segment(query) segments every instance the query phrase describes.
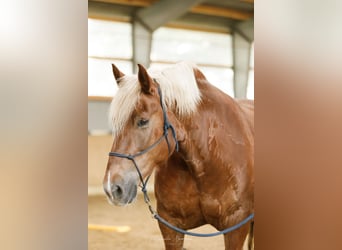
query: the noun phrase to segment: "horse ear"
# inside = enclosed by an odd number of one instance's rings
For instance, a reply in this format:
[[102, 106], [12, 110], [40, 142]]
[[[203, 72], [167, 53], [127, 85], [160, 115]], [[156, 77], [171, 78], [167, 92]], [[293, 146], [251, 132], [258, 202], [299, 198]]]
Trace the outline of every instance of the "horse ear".
[[113, 64], [112, 63], [112, 68], [114, 76], [119, 87], [120, 83], [119, 85], [119, 79], [123, 77], [124, 75], [125, 77], [124, 73], [123, 73]]
[[149, 75], [148, 74], [145, 68], [140, 64], [138, 64], [139, 69], [138, 74], [138, 79], [140, 83], [142, 91], [146, 94], [150, 94], [153, 93], [153, 81]]

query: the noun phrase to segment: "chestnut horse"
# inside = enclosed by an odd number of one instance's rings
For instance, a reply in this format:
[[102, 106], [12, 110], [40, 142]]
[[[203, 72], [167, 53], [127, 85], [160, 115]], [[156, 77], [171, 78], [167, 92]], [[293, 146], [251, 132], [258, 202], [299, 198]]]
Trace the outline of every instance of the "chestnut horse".
[[[160, 216], [171, 224], [185, 230], [192, 229], [208, 223], [218, 230], [223, 230], [240, 222], [254, 212], [254, 101], [233, 99], [209, 83], [200, 70], [194, 65], [182, 62], [161, 71], [148, 71], [140, 64], [138, 75], [126, 76], [113, 65], [113, 72], [119, 87], [118, 91], [111, 104], [111, 116], [114, 140], [103, 183], [104, 189], [109, 201], [116, 205], [125, 205], [132, 202], [137, 194], [137, 186], [155, 170], [155, 194], [157, 202], [157, 211]], [[224, 234], [225, 250], [242, 249], [245, 240], [252, 228], [252, 223], [246, 224], [231, 232]], [[179, 250], [183, 248], [184, 234], [175, 231], [159, 222], [159, 226], [164, 239], [165, 249]], [[166, 119], [169, 126], [164, 129]], [[249, 236], [249, 245], [253, 242]]]

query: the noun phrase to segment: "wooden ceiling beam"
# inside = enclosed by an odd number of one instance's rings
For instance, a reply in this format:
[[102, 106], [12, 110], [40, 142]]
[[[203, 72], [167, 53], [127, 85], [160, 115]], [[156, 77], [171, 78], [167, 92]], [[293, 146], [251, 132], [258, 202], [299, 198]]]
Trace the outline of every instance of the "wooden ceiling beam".
[[116, 4], [126, 5], [140, 7], [144, 7], [149, 6], [156, 2], [158, 2], [158, 0], [93, 0], [91, 1], [100, 2]]
[[[195, 6], [190, 9], [189, 12], [199, 14], [212, 16], [216, 16], [234, 19], [237, 20], [246, 20], [251, 18], [255, 15], [254, 14], [253, 12], [248, 12], [230, 8], [214, 6], [210, 5], [202, 4]], [[140, 7], [147, 7], [159, 1], [157, 0], [91, 0], [95, 2], [100, 2], [125, 5]], [[240, 0], [250, 2], [252, 1], [250, 0]]]
[[244, 2], [254, 4], [254, 0], [241, 0], [239, 1]]
[[229, 8], [226, 8], [208, 5], [201, 4], [194, 7], [190, 10], [190, 12], [200, 14], [206, 15], [217, 16], [234, 19], [239, 20], [245, 20], [249, 19], [253, 17], [253, 12], [247, 12]]

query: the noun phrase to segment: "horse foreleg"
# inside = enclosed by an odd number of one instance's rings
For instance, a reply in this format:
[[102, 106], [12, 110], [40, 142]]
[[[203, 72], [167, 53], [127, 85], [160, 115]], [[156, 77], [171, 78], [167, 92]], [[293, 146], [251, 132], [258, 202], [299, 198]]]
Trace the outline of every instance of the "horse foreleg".
[[231, 232], [224, 235], [225, 245], [225, 250], [242, 250], [244, 245], [244, 243], [247, 237], [249, 232], [250, 226], [251, 225], [247, 224]]
[[182, 250], [183, 248], [184, 238], [184, 234], [179, 233], [167, 227], [163, 224], [159, 222], [159, 227], [160, 229], [164, 240], [165, 250]]
[[253, 250], [254, 248], [254, 222], [253, 220], [250, 224], [250, 230], [248, 238], [248, 250]]

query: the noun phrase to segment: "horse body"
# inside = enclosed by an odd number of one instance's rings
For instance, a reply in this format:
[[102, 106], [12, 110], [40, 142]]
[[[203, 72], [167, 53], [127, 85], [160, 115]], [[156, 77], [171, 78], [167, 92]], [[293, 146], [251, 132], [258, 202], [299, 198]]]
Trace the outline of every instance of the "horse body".
[[[206, 78], [198, 69], [194, 68], [193, 73], [196, 80], [196, 84], [201, 94], [201, 99], [196, 106], [196, 111], [190, 116], [183, 116], [171, 109], [167, 109], [170, 121], [175, 127], [179, 144], [179, 152], [172, 151], [169, 158], [166, 145], [156, 147], [153, 152], [139, 160], [139, 167], [145, 165], [141, 170], [145, 178], [156, 167], [155, 180], [155, 190], [158, 214], [170, 223], [185, 230], [194, 228], [206, 224], [211, 224], [218, 230], [222, 230], [236, 224], [244, 219], [254, 211], [254, 200], [253, 196], [254, 182], [254, 126], [253, 122], [254, 107], [253, 102], [244, 100], [236, 100], [228, 96], [207, 82]], [[106, 192], [112, 201], [123, 199], [122, 191], [118, 192], [118, 188], [123, 189], [122, 183], [136, 183], [139, 179], [133, 177], [134, 169], [121, 159], [110, 159], [107, 168], [104, 184]], [[150, 116], [150, 122], [161, 127], [160, 112], [156, 108], [156, 102], [152, 98], [155, 94], [153, 82], [143, 68], [137, 76], [145, 91], [132, 115], [141, 118]], [[182, 250], [184, 236], [160, 223], [159, 224], [164, 240], [166, 250]], [[244, 241], [249, 231], [249, 225], [247, 224], [238, 229], [225, 235], [225, 245], [227, 250], [242, 249]], [[134, 152], [142, 147], [130, 137], [125, 140], [118, 136], [118, 142], [113, 144], [113, 149], [130, 151]], [[156, 140], [155, 134], [160, 134], [160, 128], [149, 132], [151, 138], [146, 139], [146, 134], [137, 131], [135, 135], [144, 146], [149, 145]], [[133, 117], [131, 125], [129, 121], [125, 129], [131, 130], [137, 118]], [[126, 174], [128, 181], [115, 181], [119, 177], [123, 179]], [[127, 196], [124, 202], [128, 203], [132, 200]], [[124, 75], [118, 71], [114, 71], [114, 75]], [[127, 174], [123, 172], [126, 168], [130, 169]], [[132, 184], [127, 189], [132, 193]], [[119, 168], [119, 164], [126, 167]], [[113, 170], [115, 165], [118, 170]]]
[[[169, 222], [183, 229], [191, 229], [206, 224], [211, 224], [218, 230], [222, 230], [235, 224], [247, 217], [253, 210], [253, 196], [254, 180], [249, 176], [253, 176], [253, 155], [254, 143], [253, 114], [253, 102], [244, 100], [237, 101], [222, 93], [214, 87], [205, 83], [205, 79], [199, 79], [197, 83], [204, 96], [196, 114], [191, 119], [182, 121], [188, 137], [180, 144], [180, 153], [175, 152], [166, 165], [157, 169], [155, 179], [155, 191], [157, 202], [158, 213], [167, 218]], [[164, 238], [173, 239], [167, 243], [171, 246], [166, 249], [181, 249], [180, 244], [181, 234], [172, 231], [161, 224]], [[241, 249], [244, 239], [248, 232], [248, 226], [237, 231], [231, 233], [226, 237], [234, 239], [232, 235], [243, 235], [229, 245], [236, 245], [236, 241], [241, 245], [231, 249]]]

